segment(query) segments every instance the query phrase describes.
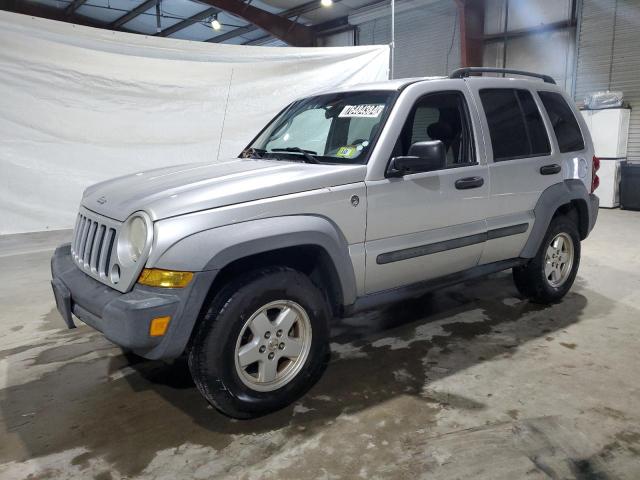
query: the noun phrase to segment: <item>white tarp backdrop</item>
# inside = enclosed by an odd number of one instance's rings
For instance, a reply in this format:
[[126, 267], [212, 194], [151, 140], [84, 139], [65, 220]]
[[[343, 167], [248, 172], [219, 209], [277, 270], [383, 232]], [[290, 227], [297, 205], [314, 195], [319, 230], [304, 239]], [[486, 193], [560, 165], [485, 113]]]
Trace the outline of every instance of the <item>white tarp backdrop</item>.
[[333, 86], [369, 82], [388, 78], [389, 47], [288, 48], [221, 45], [151, 37], [88, 28], [0, 11], [0, 234], [72, 227], [83, 188], [93, 183], [122, 174], [168, 165], [236, 156], [270, 118], [295, 98]]

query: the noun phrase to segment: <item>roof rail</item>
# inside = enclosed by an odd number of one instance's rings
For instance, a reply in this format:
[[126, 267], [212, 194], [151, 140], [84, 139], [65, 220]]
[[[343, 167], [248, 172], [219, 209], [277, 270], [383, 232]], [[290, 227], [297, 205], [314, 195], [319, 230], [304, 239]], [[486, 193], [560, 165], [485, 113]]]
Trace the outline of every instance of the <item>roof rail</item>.
[[534, 77], [542, 80], [547, 83], [556, 84], [555, 80], [551, 76], [529, 72], [512, 69], [508, 69], [488, 67], [466, 67], [454, 70], [449, 76], [450, 79], [464, 78], [477, 73], [492, 73], [511, 74]]

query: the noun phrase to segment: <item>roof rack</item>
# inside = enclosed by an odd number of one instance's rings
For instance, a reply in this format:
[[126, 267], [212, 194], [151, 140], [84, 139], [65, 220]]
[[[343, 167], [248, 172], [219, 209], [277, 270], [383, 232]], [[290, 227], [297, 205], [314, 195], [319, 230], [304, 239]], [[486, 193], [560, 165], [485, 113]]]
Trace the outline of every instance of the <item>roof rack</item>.
[[551, 76], [513, 69], [509, 69], [486, 67], [467, 67], [454, 70], [449, 76], [450, 79], [464, 78], [477, 73], [491, 73], [512, 74], [533, 77], [541, 79], [547, 83], [556, 84], [555, 80]]

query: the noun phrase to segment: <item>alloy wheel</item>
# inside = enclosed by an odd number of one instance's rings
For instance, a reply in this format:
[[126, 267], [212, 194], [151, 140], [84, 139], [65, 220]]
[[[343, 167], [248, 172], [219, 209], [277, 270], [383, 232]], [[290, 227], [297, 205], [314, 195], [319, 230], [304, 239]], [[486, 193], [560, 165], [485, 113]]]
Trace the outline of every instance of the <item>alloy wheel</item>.
[[547, 248], [545, 256], [544, 269], [544, 276], [551, 287], [558, 288], [564, 284], [570, 275], [574, 260], [574, 251], [573, 242], [570, 236], [565, 233], [559, 233], [552, 239]]
[[260, 307], [245, 323], [237, 339], [235, 350], [235, 360], [236, 372], [243, 383], [251, 389], [264, 392], [276, 390], [288, 384], [301, 370], [305, 363], [311, 348], [312, 332], [311, 323], [305, 309], [297, 303], [287, 300], [277, 300]]

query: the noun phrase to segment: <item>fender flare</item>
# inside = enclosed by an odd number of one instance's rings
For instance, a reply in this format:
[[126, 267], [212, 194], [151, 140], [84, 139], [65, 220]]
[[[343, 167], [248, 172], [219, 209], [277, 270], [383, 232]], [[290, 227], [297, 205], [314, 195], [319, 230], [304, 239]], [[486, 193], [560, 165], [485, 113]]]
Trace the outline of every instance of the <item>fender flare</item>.
[[339, 279], [343, 303], [347, 305], [353, 303], [356, 297], [356, 279], [347, 241], [338, 227], [325, 217], [312, 215], [293, 215], [252, 220], [204, 230], [186, 237], [174, 244], [160, 256], [153, 267], [170, 270], [201, 271], [220, 270], [234, 261], [254, 255], [284, 248], [305, 245], [312, 245], [320, 247], [329, 255]]
[[[590, 202], [589, 193], [582, 181], [575, 179], [567, 179], [560, 183], [554, 184], [543, 191], [535, 206], [533, 211], [535, 220], [528, 239], [521, 252], [520, 257], [525, 258], [533, 258], [536, 254], [552, 219], [558, 208], [573, 201], [584, 202], [584, 210], [589, 217], [595, 215], [590, 210], [591, 200]], [[588, 234], [593, 224], [591, 218], [587, 218], [587, 225], [584, 237]]]

